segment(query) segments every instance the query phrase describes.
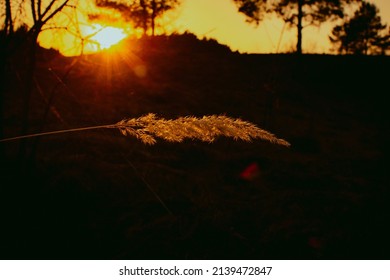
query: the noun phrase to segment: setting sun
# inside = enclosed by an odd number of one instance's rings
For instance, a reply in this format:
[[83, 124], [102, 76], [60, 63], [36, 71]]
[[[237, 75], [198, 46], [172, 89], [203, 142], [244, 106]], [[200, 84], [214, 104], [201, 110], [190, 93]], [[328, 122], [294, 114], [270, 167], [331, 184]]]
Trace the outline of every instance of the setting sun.
[[127, 36], [123, 29], [112, 27], [103, 27], [97, 24], [96, 23], [95, 28], [98, 31], [94, 32], [97, 33], [91, 37], [90, 40], [98, 45], [99, 49], [106, 49], [111, 47], [119, 42]]

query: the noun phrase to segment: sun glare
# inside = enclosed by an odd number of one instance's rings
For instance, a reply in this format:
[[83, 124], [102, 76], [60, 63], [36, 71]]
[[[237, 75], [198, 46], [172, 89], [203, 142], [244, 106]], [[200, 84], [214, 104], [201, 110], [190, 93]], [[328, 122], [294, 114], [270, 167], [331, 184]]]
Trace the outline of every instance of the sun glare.
[[127, 35], [124, 31], [123, 29], [112, 27], [103, 27], [97, 24], [95, 26], [96, 34], [91, 37], [90, 40], [97, 43], [99, 45], [100, 49], [107, 49], [116, 44], [126, 37]]

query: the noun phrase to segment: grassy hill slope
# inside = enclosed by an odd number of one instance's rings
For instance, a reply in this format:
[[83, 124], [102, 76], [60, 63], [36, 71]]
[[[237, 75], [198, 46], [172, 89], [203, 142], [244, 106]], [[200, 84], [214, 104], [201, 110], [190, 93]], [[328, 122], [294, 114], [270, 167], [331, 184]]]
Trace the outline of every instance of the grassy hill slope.
[[[65, 58], [55, 53], [40, 52], [36, 74], [36, 87], [31, 100], [30, 132], [47, 131], [113, 123], [151, 113], [167, 118], [221, 114], [250, 121], [291, 142], [291, 149], [260, 141], [246, 143], [222, 138], [211, 144], [191, 140], [177, 144], [161, 141], [152, 147], [112, 130], [95, 130], [29, 139], [27, 147], [33, 156], [27, 165], [18, 156], [19, 141], [0, 143], [3, 149], [1, 178], [2, 234], [1, 257], [7, 259], [224, 259], [387, 259], [389, 230], [386, 224], [390, 216], [387, 202], [389, 197], [387, 163], [389, 137], [385, 94], [388, 83], [385, 71], [390, 65], [389, 57], [351, 57], [312, 55], [252, 55], [235, 53], [213, 41], [200, 41], [189, 34], [125, 42], [118, 50], [76, 58]], [[5, 94], [3, 130], [6, 136], [19, 135], [21, 123], [21, 97], [19, 75], [24, 67], [16, 61], [12, 65]]]

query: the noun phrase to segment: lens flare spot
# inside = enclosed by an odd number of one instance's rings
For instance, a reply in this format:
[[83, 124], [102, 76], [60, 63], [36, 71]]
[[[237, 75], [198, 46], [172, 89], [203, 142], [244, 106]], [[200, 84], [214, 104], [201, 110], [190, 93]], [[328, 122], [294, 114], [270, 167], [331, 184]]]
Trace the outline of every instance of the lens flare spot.
[[145, 78], [147, 75], [147, 68], [146, 66], [142, 64], [143, 65], [136, 65], [133, 70], [137, 77], [141, 78]]

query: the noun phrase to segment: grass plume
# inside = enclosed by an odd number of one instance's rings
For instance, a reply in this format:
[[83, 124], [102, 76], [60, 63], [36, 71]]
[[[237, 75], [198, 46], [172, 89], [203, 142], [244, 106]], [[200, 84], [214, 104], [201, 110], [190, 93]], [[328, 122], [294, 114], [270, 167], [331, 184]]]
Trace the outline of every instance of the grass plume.
[[114, 124], [79, 128], [46, 132], [8, 138], [0, 140], [0, 142], [4, 142], [21, 139], [49, 135], [72, 132], [106, 128], [113, 129], [118, 129], [125, 136], [134, 136], [145, 144], [153, 145], [157, 142], [156, 137], [169, 142], [181, 142], [187, 139], [198, 140], [211, 143], [221, 136], [233, 138], [235, 140], [251, 141], [254, 139], [259, 139], [268, 141], [272, 143], [289, 147], [291, 145], [286, 140], [277, 138], [274, 134], [260, 128], [249, 122], [220, 115], [203, 116], [202, 118], [190, 117], [180, 117], [176, 119], [170, 119], [158, 118], [152, 113], [136, 118], [122, 120]]
[[260, 139], [269, 141], [269, 142], [285, 146], [291, 146], [287, 141], [278, 138], [270, 132], [264, 130], [249, 122], [239, 119], [235, 119], [222, 115], [217, 115], [205, 116], [201, 118], [191, 117], [180, 117], [176, 119], [171, 119], [157, 118], [155, 114], [150, 113], [139, 118], [125, 119], [117, 123], [116, 126], [124, 136], [133, 136], [141, 140], [143, 143], [152, 145], [157, 142], [156, 138], [160, 138], [166, 141], [173, 142], [183, 142], [186, 138], [206, 142], [213, 142], [220, 136], [230, 137], [236, 140], [241, 140], [249, 142], [253, 139]]

